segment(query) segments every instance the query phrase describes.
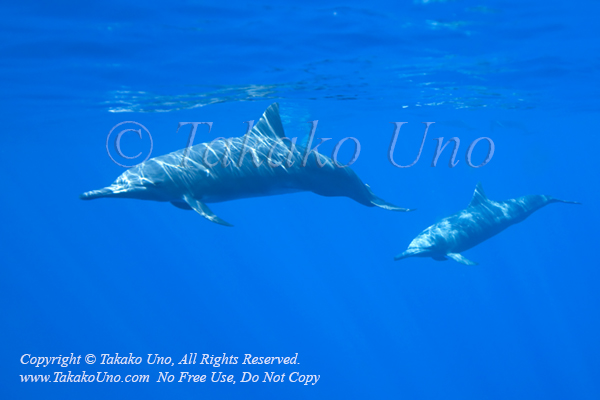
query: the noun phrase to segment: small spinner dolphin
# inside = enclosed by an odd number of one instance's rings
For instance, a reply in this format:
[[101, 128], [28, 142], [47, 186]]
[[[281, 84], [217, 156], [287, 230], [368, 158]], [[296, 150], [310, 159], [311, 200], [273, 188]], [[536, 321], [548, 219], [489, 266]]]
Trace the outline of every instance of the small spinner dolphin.
[[206, 204], [245, 198], [308, 191], [324, 196], [341, 196], [348, 197], [368, 207], [378, 207], [394, 211], [412, 211], [391, 204], [374, 195], [368, 185], [364, 184], [352, 169], [338, 167], [330, 158], [320, 154], [305, 156], [307, 145], [292, 146], [289, 140], [284, 141], [285, 136], [278, 109], [278, 104], [274, 103], [265, 112], [257, 124], [244, 136], [225, 140], [221, 139], [192, 146], [186, 156], [185, 149], [150, 159], [126, 171], [110, 186], [81, 194], [80, 199], [87, 200], [106, 197], [129, 198], [169, 202], [178, 208], [195, 211], [212, 222], [227, 226], [232, 226], [214, 214]]
[[522, 221], [539, 209], [549, 204], [558, 202], [562, 203], [581, 204], [577, 202], [560, 200], [546, 195], [531, 195], [499, 202], [492, 201], [487, 198], [480, 183], [478, 183], [468, 208], [444, 219], [426, 229], [411, 242], [407, 250], [396, 256], [395, 261], [410, 257], [430, 257], [438, 261], [445, 261], [448, 257], [464, 265], [478, 265], [460, 254], [492, 237], [512, 225]]

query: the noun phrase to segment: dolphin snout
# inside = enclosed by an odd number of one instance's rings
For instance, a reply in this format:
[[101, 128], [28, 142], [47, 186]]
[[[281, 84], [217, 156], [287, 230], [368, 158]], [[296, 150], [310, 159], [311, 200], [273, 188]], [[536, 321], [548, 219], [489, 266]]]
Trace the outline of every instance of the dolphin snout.
[[81, 194], [79, 199], [86, 200], [90, 200], [104, 197], [108, 197], [112, 195], [114, 195], [114, 191], [109, 187], [108, 187], [97, 190], [89, 191]]
[[394, 257], [395, 262], [396, 261], [410, 257], [412, 257], [420, 253], [421, 251], [418, 249], [411, 248], [409, 249], [408, 249], [402, 253]]
[[411, 247], [402, 253], [398, 254], [395, 258], [394, 256], [394, 261], [402, 260], [409, 257], [424, 257], [427, 253], [427, 249], [416, 247]]

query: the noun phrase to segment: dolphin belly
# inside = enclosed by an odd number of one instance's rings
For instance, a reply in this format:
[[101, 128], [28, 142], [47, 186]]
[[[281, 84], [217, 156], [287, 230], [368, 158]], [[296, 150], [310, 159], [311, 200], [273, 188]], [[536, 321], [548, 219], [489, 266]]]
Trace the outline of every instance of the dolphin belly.
[[272, 196], [302, 192], [305, 190], [291, 188], [273, 187], [266, 190], [255, 191], [247, 191], [243, 192], [237, 191], [221, 191], [214, 193], [207, 193], [202, 196], [202, 201], [206, 203], [217, 203], [230, 201], [244, 198], [248, 198]]

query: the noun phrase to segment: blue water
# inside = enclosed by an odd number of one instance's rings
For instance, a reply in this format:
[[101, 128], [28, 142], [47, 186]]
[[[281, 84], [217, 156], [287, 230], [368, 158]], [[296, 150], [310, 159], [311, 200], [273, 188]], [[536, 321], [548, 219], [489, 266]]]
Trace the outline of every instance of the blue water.
[[[177, 4], [113, 1], [84, 5], [80, 2], [5, 2], [0, 6], [1, 152], [0, 287], [2, 342], [0, 397], [7, 399], [207, 398], [340, 399], [600, 399], [599, 282], [597, 255], [599, 112], [598, 4], [593, 2], [443, 1], [423, 0], [394, 5], [386, 2], [181, 2]], [[254, 120], [274, 101], [279, 102], [287, 136], [301, 136], [310, 129], [306, 121], [318, 120], [317, 136], [334, 138], [320, 148], [330, 155], [335, 142], [351, 135], [361, 141], [361, 154], [352, 168], [382, 198], [417, 212], [397, 213], [365, 207], [347, 198], [327, 198], [308, 193], [248, 199], [210, 205], [215, 213], [236, 226], [228, 229], [165, 203], [112, 199], [81, 202], [79, 193], [109, 185], [123, 170], [106, 155], [106, 136], [115, 124], [135, 120], [153, 133], [153, 157], [185, 147], [188, 131], [176, 129], [181, 121], [212, 121], [212, 131], [199, 129], [196, 142], [245, 134], [245, 121]], [[502, 200], [535, 193], [583, 202], [583, 206], [551, 205], [465, 254], [477, 267], [422, 258], [392, 261], [427, 226], [466, 207], [479, 180], [492, 200]], [[52, 374], [57, 371], [77, 373], [149, 374], [150, 383], [21, 383], [20, 374]], [[20, 363], [21, 357], [71, 355], [142, 355], [143, 365], [86, 365], [35, 367]], [[216, 371], [234, 375], [238, 383], [157, 383], [159, 372], [209, 374]], [[416, 157], [426, 121], [432, 122], [420, 161], [411, 168], [397, 169], [386, 159], [394, 121], [405, 121], [394, 158], [406, 166]], [[479, 169], [466, 166], [465, 147], [480, 136], [495, 141], [494, 159]], [[241, 356], [238, 366], [177, 365], [189, 353]], [[449, 148], [431, 168], [437, 137], [460, 137], [459, 165], [448, 169]], [[292, 356], [298, 353], [298, 365], [240, 365], [246, 353], [258, 356]], [[261, 375], [270, 372], [287, 373], [284, 383], [240, 383], [243, 371]], [[147, 150], [148, 140], [124, 135], [123, 153], [133, 155]], [[316, 386], [291, 383], [286, 379], [293, 371], [321, 376]], [[175, 365], [146, 365], [148, 353], [172, 357]], [[486, 150], [481, 142], [472, 158], [481, 163]]]

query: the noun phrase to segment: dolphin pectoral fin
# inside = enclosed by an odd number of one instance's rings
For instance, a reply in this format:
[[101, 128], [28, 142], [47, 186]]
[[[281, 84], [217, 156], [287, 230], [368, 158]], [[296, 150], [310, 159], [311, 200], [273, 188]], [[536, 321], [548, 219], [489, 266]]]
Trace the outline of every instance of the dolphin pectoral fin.
[[232, 227], [233, 225], [223, 220], [214, 214], [207, 205], [200, 201], [190, 196], [184, 196], [185, 202], [195, 211], [207, 219], [218, 224]]
[[188, 203], [182, 202], [171, 202], [172, 205], [178, 208], [185, 210], [192, 210], [194, 209], [187, 204]]
[[470, 265], [468, 266], [477, 265], [479, 264], [470, 260], [469, 260], [460, 254], [458, 253], [448, 253], [447, 256], [455, 261], [464, 265]]

